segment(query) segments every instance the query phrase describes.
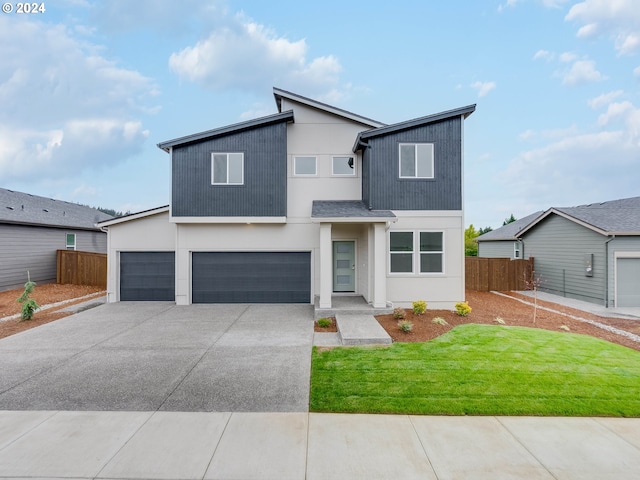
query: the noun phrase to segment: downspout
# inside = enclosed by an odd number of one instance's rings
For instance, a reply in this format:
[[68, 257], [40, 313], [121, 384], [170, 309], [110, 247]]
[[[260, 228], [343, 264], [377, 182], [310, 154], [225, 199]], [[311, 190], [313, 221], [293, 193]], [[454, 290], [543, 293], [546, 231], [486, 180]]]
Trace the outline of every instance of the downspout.
[[605, 293], [604, 297], [605, 301], [605, 308], [609, 308], [609, 292], [608, 288], [609, 280], [609, 276], [608, 267], [609, 263], [608, 259], [609, 249], [609, 243], [616, 238], [613, 234], [609, 239], [605, 241]]

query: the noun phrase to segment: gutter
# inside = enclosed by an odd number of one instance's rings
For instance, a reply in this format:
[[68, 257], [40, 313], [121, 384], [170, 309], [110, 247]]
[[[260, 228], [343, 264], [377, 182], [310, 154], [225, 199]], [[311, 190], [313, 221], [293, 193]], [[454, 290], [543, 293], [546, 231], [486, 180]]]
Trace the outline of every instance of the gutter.
[[608, 288], [609, 284], [609, 274], [608, 270], [609, 264], [609, 243], [616, 238], [616, 235], [611, 235], [609, 239], [605, 241], [605, 290], [604, 294], [605, 304], [605, 308], [609, 308], [609, 292]]

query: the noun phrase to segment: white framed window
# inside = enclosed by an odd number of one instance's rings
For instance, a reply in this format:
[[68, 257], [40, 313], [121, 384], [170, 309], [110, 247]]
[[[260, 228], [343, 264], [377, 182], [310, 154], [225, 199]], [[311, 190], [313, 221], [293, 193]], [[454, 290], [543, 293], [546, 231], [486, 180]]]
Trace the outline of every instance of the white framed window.
[[389, 235], [389, 273], [394, 274], [444, 274], [444, 232], [440, 231], [392, 231]]
[[390, 257], [389, 261], [390, 269], [390, 273], [413, 273], [414, 255], [414, 236], [413, 232], [401, 231], [391, 231], [389, 237], [389, 243]]
[[420, 273], [444, 273], [444, 233], [440, 231], [420, 231], [419, 236], [420, 263], [419, 270]]
[[514, 259], [520, 259], [521, 257], [521, 249], [520, 242], [516, 241], [515, 243], [514, 241]]
[[430, 143], [399, 143], [399, 178], [434, 178], [434, 144]]
[[332, 175], [339, 176], [355, 176], [356, 174], [355, 165], [356, 167], [355, 157], [351, 156], [334, 156], [332, 159]]
[[315, 176], [317, 173], [317, 162], [315, 156], [295, 156], [294, 159], [294, 175], [300, 175]]
[[211, 181], [212, 185], [242, 185], [244, 182], [244, 153], [223, 153], [213, 152], [212, 155]]
[[69, 250], [76, 250], [76, 234], [74, 233], [67, 233], [66, 236], [66, 249]]

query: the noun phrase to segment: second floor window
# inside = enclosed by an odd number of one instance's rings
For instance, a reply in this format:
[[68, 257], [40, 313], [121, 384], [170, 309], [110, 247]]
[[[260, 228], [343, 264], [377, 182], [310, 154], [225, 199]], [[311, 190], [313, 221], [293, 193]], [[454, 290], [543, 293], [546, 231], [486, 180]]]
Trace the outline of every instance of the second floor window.
[[434, 145], [431, 143], [401, 143], [399, 146], [399, 174], [400, 178], [434, 178]]
[[312, 156], [298, 156], [294, 158], [294, 175], [316, 175], [317, 171], [316, 162], [316, 157]]
[[244, 153], [212, 153], [212, 185], [240, 185], [244, 183]]

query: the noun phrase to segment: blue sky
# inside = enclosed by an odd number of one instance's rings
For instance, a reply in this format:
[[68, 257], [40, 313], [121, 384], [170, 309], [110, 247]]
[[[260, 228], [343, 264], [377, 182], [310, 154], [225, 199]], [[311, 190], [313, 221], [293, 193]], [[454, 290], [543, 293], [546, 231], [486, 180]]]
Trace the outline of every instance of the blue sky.
[[126, 211], [137, 211], [170, 203], [169, 156], [155, 146], [159, 142], [276, 112], [271, 87], [277, 86], [389, 124], [475, 103], [478, 110], [465, 121], [465, 225], [498, 227], [512, 212], [517, 218], [554, 206], [569, 206], [640, 195], [640, 10], [636, 0], [503, 0], [393, 1], [378, 5], [370, 1], [328, 0], [321, 2], [281, 1], [187, 0], [172, 2], [153, 0], [61, 0], [43, 2], [46, 12], [26, 14], [10, 13], [0, 13], [0, 186], [43, 196]]

